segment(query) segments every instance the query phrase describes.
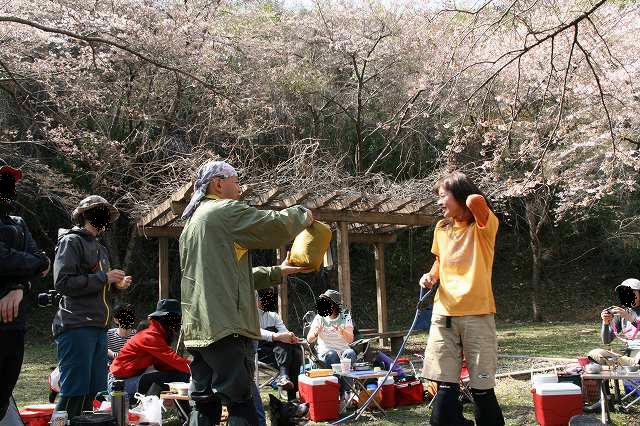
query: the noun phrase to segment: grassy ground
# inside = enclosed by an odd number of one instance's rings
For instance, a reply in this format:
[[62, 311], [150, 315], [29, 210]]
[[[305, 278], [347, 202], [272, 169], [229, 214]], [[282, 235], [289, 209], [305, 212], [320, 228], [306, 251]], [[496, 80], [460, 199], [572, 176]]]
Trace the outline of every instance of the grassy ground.
[[[499, 325], [498, 340], [500, 354], [574, 358], [599, 345], [597, 323], [546, 323], [536, 324], [513, 323]], [[15, 391], [15, 395], [19, 406], [34, 403], [46, 402], [48, 395], [48, 388], [46, 378], [55, 364], [55, 351], [51, 344], [34, 343], [27, 345], [22, 373]], [[496, 391], [508, 425], [531, 425], [535, 423], [528, 381], [505, 378], [498, 381]], [[426, 424], [430, 410], [425, 405], [416, 407], [390, 410], [385, 418], [368, 415], [361, 417], [361, 423], [375, 423], [380, 426], [402, 424], [409, 425]], [[640, 409], [636, 409], [629, 414], [612, 413], [613, 425], [640, 426]], [[507, 370], [527, 369], [531, 367], [530, 360], [501, 360], [499, 367], [500, 371]], [[426, 335], [418, 335], [411, 338], [408, 344], [408, 352], [421, 353], [425, 347]], [[465, 409], [468, 418], [472, 418], [471, 407], [468, 403]], [[262, 397], [267, 398], [266, 392]]]

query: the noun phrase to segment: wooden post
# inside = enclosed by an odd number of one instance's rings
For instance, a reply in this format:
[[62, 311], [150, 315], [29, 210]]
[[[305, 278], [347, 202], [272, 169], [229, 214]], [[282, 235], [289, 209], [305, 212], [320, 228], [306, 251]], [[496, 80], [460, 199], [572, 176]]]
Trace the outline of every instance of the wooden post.
[[[377, 292], [377, 302], [378, 324], [378, 332], [382, 333], [387, 332], [388, 320], [386, 288], [385, 275], [385, 261], [384, 250], [385, 248], [383, 243], [377, 243], [374, 245], [375, 265], [376, 286]], [[380, 343], [384, 345], [384, 339], [380, 339]]]
[[345, 222], [338, 222], [337, 237], [338, 259], [338, 274], [339, 288], [342, 298], [343, 304], [347, 309], [351, 310], [351, 279], [350, 268], [348, 224]]
[[[288, 292], [287, 279], [283, 277], [283, 281], [278, 290], [278, 306], [280, 317], [286, 326], [288, 322]], [[277, 250], [277, 255], [278, 263], [281, 264], [285, 259], [287, 255], [286, 245]]]
[[169, 298], [169, 275], [168, 252], [168, 237], [162, 237], [158, 239], [159, 243], [159, 299]]

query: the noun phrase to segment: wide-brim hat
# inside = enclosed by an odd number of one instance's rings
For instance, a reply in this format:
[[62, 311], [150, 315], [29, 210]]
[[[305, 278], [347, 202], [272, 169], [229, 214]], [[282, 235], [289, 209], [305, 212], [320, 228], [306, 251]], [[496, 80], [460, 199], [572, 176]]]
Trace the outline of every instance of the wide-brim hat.
[[628, 287], [632, 289], [633, 290], [640, 290], [640, 280], [634, 278], [625, 279], [622, 283], [615, 287], [615, 291], [617, 292], [623, 287]]
[[117, 208], [110, 204], [107, 200], [100, 196], [96, 195], [92, 195], [83, 199], [79, 204], [77, 208], [73, 211], [72, 215], [75, 220], [81, 214], [93, 208], [100, 206], [104, 206], [108, 208], [110, 215], [110, 223], [115, 222], [118, 218], [120, 214]]
[[324, 298], [328, 299], [336, 305], [340, 306], [341, 304], [341, 296], [339, 292], [335, 290], [329, 289], [319, 296], [320, 298]]
[[23, 175], [22, 171], [18, 169], [16, 169], [10, 166], [5, 165], [5, 166], [0, 167], [0, 174], [5, 173], [13, 176], [15, 180], [16, 183], [22, 179]]
[[150, 318], [155, 317], [160, 317], [165, 316], [171, 313], [181, 316], [182, 312], [181, 311], [181, 306], [179, 301], [175, 299], [161, 299], [157, 304], [156, 310], [147, 316]]

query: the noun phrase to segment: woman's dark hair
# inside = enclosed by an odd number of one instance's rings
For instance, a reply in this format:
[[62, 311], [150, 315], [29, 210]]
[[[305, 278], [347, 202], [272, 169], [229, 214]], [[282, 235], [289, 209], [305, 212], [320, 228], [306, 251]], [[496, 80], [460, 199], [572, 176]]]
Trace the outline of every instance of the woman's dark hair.
[[[485, 200], [490, 209], [493, 210], [492, 204], [477, 186], [462, 172], [455, 171], [438, 181], [434, 186], [434, 191], [439, 194], [440, 187], [450, 192], [458, 203], [462, 206], [466, 207], [466, 201], [469, 195], [476, 194], [481, 195]], [[441, 223], [441, 227], [445, 228], [453, 225], [453, 220], [450, 218], [445, 218]], [[472, 223], [474, 220], [472, 217]]]
[[139, 322], [136, 328], [136, 331], [139, 332], [149, 327], [150, 323], [150, 320], [148, 319], [144, 319]]
[[118, 305], [114, 309], [113, 317], [118, 320], [119, 325], [127, 329], [133, 328], [135, 321], [135, 310], [132, 304], [128, 304]]

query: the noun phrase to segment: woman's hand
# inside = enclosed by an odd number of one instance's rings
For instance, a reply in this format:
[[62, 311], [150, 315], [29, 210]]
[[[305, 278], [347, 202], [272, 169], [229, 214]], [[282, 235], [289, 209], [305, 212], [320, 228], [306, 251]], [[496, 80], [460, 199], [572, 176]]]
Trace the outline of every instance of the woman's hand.
[[423, 274], [419, 281], [419, 285], [423, 288], [427, 289], [431, 289], [437, 282], [438, 280], [432, 272], [428, 272], [428, 273]]
[[614, 316], [617, 315], [626, 320], [629, 321], [631, 320], [630, 316], [628, 312], [628, 311], [623, 308], [615, 306], [614, 306], [609, 309], [610, 311]]
[[601, 312], [601, 318], [603, 322], [603, 324], [607, 325], [610, 324], [611, 320], [613, 319], [613, 315], [609, 309], [609, 308], [605, 309]]
[[117, 269], [114, 269], [108, 272], [107, 273], [108, 284], [115, 284], [121, 282], [125, 277], [125, 272], [121, 270]]

